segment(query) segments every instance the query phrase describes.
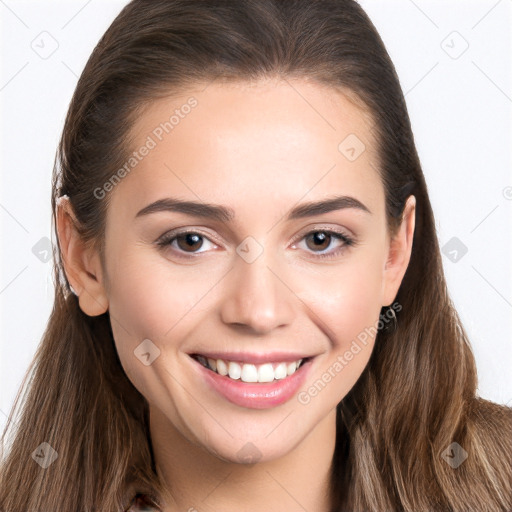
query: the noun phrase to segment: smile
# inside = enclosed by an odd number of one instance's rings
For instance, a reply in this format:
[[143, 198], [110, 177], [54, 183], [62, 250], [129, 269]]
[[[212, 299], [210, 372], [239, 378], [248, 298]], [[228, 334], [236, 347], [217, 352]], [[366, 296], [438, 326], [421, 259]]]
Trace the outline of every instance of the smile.
[[[252, 359], [251, 363], [220, 358], [218, 352], [213, 358], [195, 353], [188, 354], [195, 370], [205, 385], [233, 404], [250, 409], [267, 409], [283, 404], [291, 399], [305, 382], [311, 370], [315, 356], [295, 359], [298, 354], [275, 353], [271, 354], [246, 354], [245, 360]], [[231, 353], [232, 359], [241, 358], [242, 354]]]
[[222, 376], [248, 383], [266, 383], [283, 379], [294, 374], [301, 365], [307, 362], [311, 358], [303, 358], [290, 362], [269, 362], [261, 364], [256, 364], [209, 358], [199, 354], [194, 354], [191, 356], [206, 368]]

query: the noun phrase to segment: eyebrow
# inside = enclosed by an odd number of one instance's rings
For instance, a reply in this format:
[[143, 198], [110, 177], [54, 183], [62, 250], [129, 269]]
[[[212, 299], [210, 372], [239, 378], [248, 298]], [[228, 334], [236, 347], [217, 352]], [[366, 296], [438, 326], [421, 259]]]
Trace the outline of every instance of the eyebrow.
[[[235, 218], [235, 213], [233, 209], [224, 206], [173, 198], [165, 198], [156, 201], [143, 208], [136, 214], [135, 218], [143, 217], [158, 212], [175, 212], [197, 217], [205, 218], [227, 223], [232, 222]], [[303, 203], [293, 208], [286, 217], [285, 221], [300, 219], [344, 209], [356, 209], [372, 215], [371, 211], [360, 201], [354, 197], [346, 196], [335, 196], [335, 197], [315, 202]]]

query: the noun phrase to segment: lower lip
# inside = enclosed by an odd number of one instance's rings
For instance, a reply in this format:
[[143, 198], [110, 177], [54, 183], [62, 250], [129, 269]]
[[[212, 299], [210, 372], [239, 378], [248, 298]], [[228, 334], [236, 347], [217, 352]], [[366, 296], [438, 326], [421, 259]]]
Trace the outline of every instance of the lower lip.
[[207, 368], [193, 358], [190, 358], [196, 363], [205, 379], [210, 386], [229, 401], [239, 406], [254, 409], [264, 409], [273, 407], [286, 402], [296, 393], [304, 382], [309, 372], [313, 358], [310, 359], [300, 366], [292, 375], [285, 378], [268, 383], [246, 383], [240, 380], [235, 380], [217, 373]]

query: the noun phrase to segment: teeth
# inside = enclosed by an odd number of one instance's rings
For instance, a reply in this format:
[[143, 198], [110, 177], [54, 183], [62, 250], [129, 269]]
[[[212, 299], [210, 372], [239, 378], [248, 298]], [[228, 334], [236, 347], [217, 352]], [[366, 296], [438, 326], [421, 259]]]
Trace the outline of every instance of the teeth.
[[248, 383], [251, 382], [258, 382], [258, 370], [255, 365], [251, 364], [244, 364], [241, 371], [241, 380]]
[[302, 363], [303, 359], [293, 362], [268, 363], [257, 365], [246, 363], [241, 364], [236, 362], [219, 359], [206, 358], [200, 355], [195, 358], [204, 366], [223, 376], [229, 376], [229, 378], [249, 383], [260, 382], [269, 382], [286, 378], [294, 373]]
[[[224, 376], [228, 374], [228, 368], [226, 364], [223, 360], [217, 360], [216, 365], [216, 370], [220, 375]], [[211, 368], [212, 370], [214, 369], [212, 368]]]
[[241, 376], [242, 369], [240, 365], [234, 362], [229, 362], [228, 367], [228, 373], [230, 378], [236, 380], [240, 378]]
[[294, 373], [298, 365], [296, 362], [290, 362], [292, 363], [288, 363], [287, 368], [287, 375], [290, 375]]
[[281, 363], [279, 364], [278, 364], [274, 371], [274, 378], [277, 379], [281, 379], [285, 378], [288, 374], [287, 373], [287, 364], [285, 363]]
[[[258, 382], [272, 382], [274, 379], [274, 372], [272, 364], [268, 363], [266, 363], [261, 365], [258, 369]], [[291, 363], [294, 365], [295, 367], [295, 363]]]

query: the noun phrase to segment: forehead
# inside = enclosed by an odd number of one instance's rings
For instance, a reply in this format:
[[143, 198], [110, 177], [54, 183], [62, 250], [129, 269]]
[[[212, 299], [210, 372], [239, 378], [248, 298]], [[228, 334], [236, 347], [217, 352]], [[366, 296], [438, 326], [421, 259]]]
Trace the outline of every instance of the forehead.
[[376, 166], [375, 142], [373, 138], [371, 117], [344, 94], [324, 85], [300, 80], [283, 80], [252, 83], [212, 83], [188, 89], [181, 94], [155, 100], [148, 105], [131, 130], [131, 150], [138, 155], [132, 157], [124, 177], [114, 190], [112, 203], [131, 212], [167, 195], [216, 203], [230, 204], [234, 208], [261, 208], [263, 199], [267, 201], [296, 202], [302, 198], [308, 200], [334, 193], [365, 196], [367, 202], [377, 205], [382, 198]]

